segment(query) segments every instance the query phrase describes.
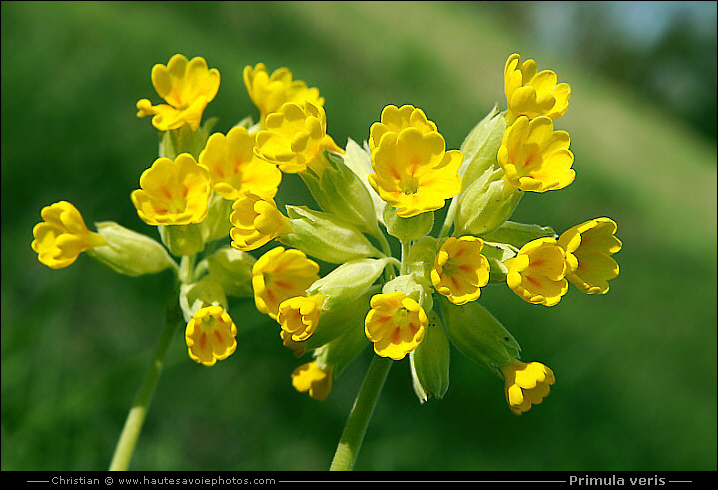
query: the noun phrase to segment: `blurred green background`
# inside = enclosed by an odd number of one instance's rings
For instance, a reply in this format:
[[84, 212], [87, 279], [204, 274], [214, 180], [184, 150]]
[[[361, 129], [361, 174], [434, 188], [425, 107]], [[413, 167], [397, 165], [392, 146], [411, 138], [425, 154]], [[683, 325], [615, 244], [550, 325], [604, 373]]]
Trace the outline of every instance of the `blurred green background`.
[[[204, 114], [221, 118], [216, 130], [225, 131], [246, 115], [258, 116], [242, 83], [243, 66], [263, 61], [271, 71], [284, 65], [326, 97], [329, 133], [342, 145], [348, 137], [362, 141], [385, 105], [410, 103], [425, 110], [453, 149], [496, 102], [504, 110], [503, 66], [511, 52], [537, 60], [539, 69], [552, 69], [573, 88], [570, 111], [556, 124], [571, 133], [577, 180], [563, 191], [525, 196], [512, 219], [551, 226], [558, 231], [597, 216], [614, 218], [624, 248], [616, 257], [622, 271], [605, 297], [585, 296], [574, 288], [552, 309], [525, 303], [505, 287], [486, 288], [481, 299], [520, 341], [525, 359], [542, 361], [555, 370], [557, 381], [545, 402], [520, 417], [513, 416], [504, 402], [503, 382], [453, 350], [450, 388], [443, 400], [419, 404], [411, 387], [408, 359], [393, 366], [357, 463], [357, 470], [716, 470], [716, 2], [502, 2], [490, 3], [298, 2], [182, 3], [122, 2], [2, 2], [2, 470], [106, 470], [127, 412], [158, 337], [172, 275], [131, 278], [118, 275], [82, 255], [72, 267], [54, 272], [39, 263], [29, 244], [42, 207], [62, 199], [74, 203], [89, 224], [108, 219], [153, 236], [156, 231], [139, 220], [128, 196], [157, 154], [157, 136], [148, 119], [136, 119], [135, 102], [142, 97], [159, 103], [150, 80], [150, 68], [177, 53], [203, 57], [221, 72], [222, 87]], [[239, 328], [237, 353], [209, 369], [190, 361], [180, 334], [172, 345], [131, 468], [139, 470], [326, 470], [370, 357], [369, 349], [343, 373], [326, 402], [317, 402], [291, 388], [289, 375], [299, 363], [279, 341], [277, 325], [254, 310], [251, 301], [234, 301], [230, 311]], [[298, 180], [286, 179], [279, 201], [300, 203]]]

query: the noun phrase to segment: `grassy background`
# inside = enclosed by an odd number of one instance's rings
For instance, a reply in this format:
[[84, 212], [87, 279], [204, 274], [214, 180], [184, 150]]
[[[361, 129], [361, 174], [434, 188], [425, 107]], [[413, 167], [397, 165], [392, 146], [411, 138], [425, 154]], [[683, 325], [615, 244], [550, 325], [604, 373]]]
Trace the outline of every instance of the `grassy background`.
[[[525, 196], [513, 219], [564, 229], [595, 216], [609, 216], [617, 222], [624, 249], [616, 256], [622, 270], [607, 296], [588, 297], [572, 289], [556, 308], [527, 305], [504, 286], [487, 289], [481, 299], [520, 341], [525, 358], [552, 366], [558, 381], [545, 403], [516, 418], [504, 404], [502, 382], [453, 350], [450, 387], [444, 399], [420, 405], [412, 391], [407, 360], [394, 365], [370, 426], [357, 470], [716, 470], [716, 144], [635, 96], [640, 87], [622, 87], [588, 74], [581, 65], [510, 32], [472, 4], [363, 2], [124, 3], [2, 2], [2, 470], [105, 470], [130, 404], [157, 339], [171, 280], [169, 273], [137, 278], [119, 276], [83, 256], [71, 267], [54, 272], [39, 263], [29, 246], [41, 207], [62, 199], [75, 203], [89, 224], [108, 219], [152, 235], [155, 231], [139, 219], [128, 196], [156, 155], [157, 136], [149, 121], [135, 118], [135, 101], [145, 97], [158, 102], [150, 81], [150, 68], [177, 53], [204, 57], [222, 73], [222, 86], [205, 114], [220, 117], [219, 132], [249, 114], [257, 116], [242, 82], [242, 67], [262, 61], [271, 69], [286, 66], [325, 96], [329, 130], [336, 141], [363, 140], [385, 104], [415, 104], [437, 123], [450, 148], [458, 148], [467, 132], [497, 103], [504, 109], [503, 65], [513, 51], [554, 70], [573, 87], [571, 109], [556, 125], [571, 132], [577, 181], [560, 192]], [[250, 301], [234, 301], [230, 312], [238, 324], [238, 349], [231, 358], [209, 369], [189, 361], [181, 337], [173, 343], [131, 467], [140, 470], [324, 470], [328, 465], [369, 359], [368, 350], [337, 380], [331, 396], [323, 404], [293, 390], [288, 376], [298, 363], [277, 339], [277, 326], [254, 310]], [[279, 199], [296, 203], [301, 187], [284, 186]]]

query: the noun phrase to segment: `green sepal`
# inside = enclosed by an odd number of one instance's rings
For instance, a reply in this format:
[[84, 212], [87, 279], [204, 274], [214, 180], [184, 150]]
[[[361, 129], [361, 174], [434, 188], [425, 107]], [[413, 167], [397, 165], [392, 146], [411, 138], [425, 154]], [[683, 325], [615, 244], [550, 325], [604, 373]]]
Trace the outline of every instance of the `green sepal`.
[[380, 286], [374, 286], [369, 288], [360, 295], [355, 296], [353, 299], [339, 306], [334, 307], [328, 310], [322, 310], [320, 314], [316, 329], [309, 338], [303, 341], [305, 352], [319, 347], [333, 341], [343, 335], [348, 329], [359, 328], [363, 336], [364, 328], [364, 320], [370, 308], [370, 301], [371, 297], [379, 292]]
[[374, 259], [368, 258], [352, 260], [339, 266], [329, 273], [312, 284], [306, 291], [309, 296], [319, 293], [326, 297], [322, 310], [330, 310], [343, 305], [361, 295], [371, 287], [390, 263], [398, 263], [397, 259], [390, 257], [380, 259]]
[[176, 256], [194, 255], [204, 250], [205, 244], [201, 223], [195, 223], [186, 225], [158, 225], [158, 231], [162, 241], [171, 253]]
[[160, 243], [143, 234], [138, 233], [111, 221], [94, 223], [99, 233], [107, 242], [107, 246], [95, 247], [87, 250], [87, 254], [119, 273], [130, 276], [137, 276], [147, 274], [154, 274], [170, 268], [177, 270], [178, 266]]
[[385, 206], [383, 214], [383, 217], [388, 233], [403, 242], [407, 242], [418, 240], [424, 237], [431, 232], [434, 221], [434, 212], [424, 212], [412, 217], [406, 218], [398, 216], [395, 209], [391, 206]]
[[355, 173], [345, 164], [342, 155], [324, 149], [322, 156], [327, 164], [320, 177], [309, 168], [300, 175], [316, 201], [324, 212], [340, 217], [364, 232], [375, 235], [379, 232], [373, 200], [368, 190]]
[[289, 247], [299, 249], [320, 260], [332, 263], [343, 263], [353, 259], [371, 257], [383, 257], [382, 253], [376, 249], [361, 231], [351, 224], [340, 219], [331, 214], [312, 210], [304, 206], [293, 206], [287, 205], [286, 207], [292, 228], [292, 232], [280, 236], [278, 240]]
[[431, 288], [417, 278], [415, 273], [406, 274], [400, 275], [384, 284], [382, 290], [382, 294], [386, 294], [398, 291], [403, 293], [408, 297], [416, 301], [427, 312], [433, 308], [433, 300], [431, 292]]
[[210, 199], [207, 217], [200, 224], [204, 241], [209, 242], [228, 238], [230, 230], [232, 226], [229, 218], [232, 211], [233, 201], [225, 199], [219, 194], [212, 192]]
[[558, 238], [554, 231], [551, 227], [540, 226], [535, 224], [524, 224], [511, 221], [507, 221], [490, 233], [484, 235], [483, 238], [487, 241], [509, 244], [519, 249], [527, 243], [538, 238], [549, 237]]
[[209, 273], [208, 277], [221, 285], [226, 295], [236, 297], [253, 297], [252, 276], [252, 269], [256, 261], [254, 257], [248, 253], [237, 250], [228, 246], [219, 249], [206, 259]]
[[428, 315], [429, 322], [423, 340], [410, 355], [410, 363], [413, 389], [422, 404], [431, 396], [441, 400], [449, 387], [449, 371], [450, 351], [449, 342], [443, 326], [439, 317], [434, 310], [429, 310]]
[[413, 273], [418, 281], [428, 287], [432, 286], [430, 272], [433, 267], [435, 259], [442, 242], [445, 241], [429, 236], [427, 236], [418, 241], [411, 246], [407, 258], [405, 258], [405, 264], [409, 273]]
[[228, 306], [227, 299], [224, 290], [220, 284], [208, 276], [206, 276], [199, 281], [191, 284], [183, 284], [180, 288], [179, 303], [187, 323], [193, 317], [194, 313], [203, 307], [215, 304], [219, 304], [226, 310]]
[[459, 170], [462, 175], [463, 189], [467, 188], [487, 170], [498, 168], [497, 157], [498, 150], [502, 142], [504, 133], [506, 129], [506, 124], [504, 116], [498, 113], [498, 108], [496, 104], [488, 115], [473, 128], [462, 144], [460, 150], [464, 156], [463, 171]]
[[359, 317], [351, 320], [347, 328], [342, 334], [331, 341], [315, 349], [314, 354], [317, 364], [320, 369], [327, 370], [332, 369], [335, 380], [342, 372], [370, 343], [364, 332], [364, 317]]
[[517, 255], [518, 250], [511, 245], [507, 244], [484, 241], [481, 254], [487, 258], [490, 267], [489, 278], [489, 283], [500, 283], [505, 282], [508, 269], [504, 262]]
[[520, 347], [516, 340], [492, 314], [477, 302], [472, 302], [459, 306], [453, 304], [442, 295], [440, 302], [446, 329], [450, 340], [457, 348], [461, 352], [472, 360], [489, 368], [493, 373], [502, 378], [500, 367], [509, 364], [514, 359], [519, 357]]
[[367, 177], [374, 171], [371, 162], [371, 153], [365, 140], [364, 146], [360, 146], [357, 142], [348, 137], [344, 162], [347, 167], [352, 170], [367, 190], [372, 200], [377, 220], [383, 223], [383, 213], [386, 203], [371, 186]]
[[166, 131], [160, 133], [159, 157], [165, 157], [174, 160], [180, 153], [190, 153], [197, 161], [201, 152], [205, 147], [211, 131], [214, 126], [217, 122], [219, 118], [212, 118], [207, 120], [203, 126], [199, 127], [197, 131], [193, 131], [187, 123], [180, 128]]
[[494, 170], [498, 169], [497, 155], [506, 127], [505, 117], [497, 112], [499, 106], [495, 105], [485, 118], [476, 125], [469, 133], [462, 144], [460, 149], [464, 157], [459, 172], [462, 177], [462, 190], [460, 194], [453, 198], [447, 212], [444, 225], [447, 229], [454, 221], [461, 196], [468, 188], [488, 170]]
[[454, 236], [470, 235], [479, 236], [489, 233], [502, 225], [511, 215], [521, 199], [523, 192], [503, 179], [504, 175], [503, 169], [497, 169], [489, 168], [460, 195], [455, 220]]

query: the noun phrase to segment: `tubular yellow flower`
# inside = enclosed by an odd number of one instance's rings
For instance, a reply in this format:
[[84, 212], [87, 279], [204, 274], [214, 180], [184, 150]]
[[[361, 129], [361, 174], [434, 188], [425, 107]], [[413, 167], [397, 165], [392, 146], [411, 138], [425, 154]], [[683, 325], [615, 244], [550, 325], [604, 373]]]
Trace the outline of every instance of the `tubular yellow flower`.
[[282, 172], [291, 173], [302, 173], [310, 166], [320, 177], [327, 164], [323, 160], [321, 153], [324, 149], [341, 152], [341, 150], [326, 132], [326, 115], [322, 106], [307, 101], [301, 104], [290, 102], [283, 105], [275, 112], [269, 114], [266, 119], [265, 129], [257, 134], [257, 146], [256, 153], [262, 158], [269, 162], [277, 165]]
[[197, 163], [192, 155], [184, 153], [177, 156], [174, 161], [168, 158], [158, 158], [151, 167], [143, 172], [140, 178], [140, 189], [133, 191], [130, 197], [141, 219], [151, 225], [183, 225], [202, 222], [207, 215], [210, 196], [210, 176], [208, 171]]
[[186, 122], [195, 132], [199, 127], [203, 112], [207, 105], [217, 94], [220, 82], [220, 75], [217, 69], [209, 69], [204, 58], [196, 57], [189, 61], [182, 54], [176, 54], [169, 61], [167, 65], [157, 64], [153, 67], [151, 76], [153, 84], [157, 92], [168, 104], [152, 105], [148, 99], [143, 99], [137, 102], [138, 117], [153, 116], [152, 123], [158, 130], [163, 131], [181, 128]]
[[551, 306], [557, 304], [568, 289], [568, 283], [564, 276], [569, 270], [564, 249], [560, 247], [554, 238], [539, 238], [524, 245], [516, 256], [506, 262], [508, 270], [506, 278], [507, 284], [516, 294], [529, 303]]
[[32, 249], [38, 254], [38, 260], [50, 268], [57, 269], [67, 267], [75, 262], [80, 253], [92, 248], [108, 245], [104, 238], [97, 233], [89, 231], [79, 211], [70, 203], [66, 201], [61, 201], [45, 207], [41, 211], [41, 216], [44, 221], [35, 225], [33, 229], [33, 235], [34, 239], [31, 244]]
[[235, 339], [237, 332], [236, 327], [229, 314], [220, 305], [213, 305], [199, 309], [188, 323], [185, 332], [185, 337], [190, 358], [197, 362], [210, 367], [215, 364], [217, 360], [227, 359], [235, 351], [237, 344]]
[[458, 173], [463, 157], [459, 150], [445, 151], [445, 139], [437, 132], [422, 133], [420, 129], [409, 127], [397, 133], [389, 131], [382, 136], [378, 146], [371, 154], [373, 171], [368, 177], [369, 183], [383, 200], [395, 208], [397, 215], [403, 218], [409, 218], [425, 212], [437, 210], [444, 206], [445, 200], [453, 197], [461, 191], [461, 178]]
[[507, 125], [511, 125], [518, 117], [523, 115], [531, 119], [541, 116], [546, 116], [553, 120], [563, 115], [567, 111], [571, 94], [570, 86], [565, 83], [557, 84], [557, 76], [553, 71], [545, 70], [537, 73], [537, 66], [534, 60], [528, 59], [522, 65], [520, 55], [512, 54], [505, 63], [504, 82], [508, 109], [506, 117]]
[[291, 340], [298, 342], [305, 340], [311, 336], [314, 332], [320, 319], [320, 314], [326, 297], [320, 294], [309, 296], [299, 296], [285, 300], [279, 306], [277, 320], [283, 330], [291, 335]]
[[256, 133], [250, 135], [246, 128], [241, 126], [236, 126], [229, 131], [226, 136], [220, 133], [210, 135], [204, 150], [199, 154], [199, 164], [207, 168], [211, 177], [213, 190], [226, 199], [231, 200], [237, 200], [245, 190], [269, 197], [275, 196], [282, 177], [281, 172], [276, 166], [257, 157], [253, 152], [256, 145]]
[[313, 361], [300, 366], [293, 371], [292, 376], [292, 384], [297, 391], [302, 392], [308, 392], [310, 397], [317, 400], [322, 401], [327, 397], [331, 390], [333, 378], [332, 369], [324, 370], [318, 367], [317, 361]]
[[370, 133], [369, 146], [371, 151], [378, 147], [382, 136], [388, 132], [400, 133], [404, 129], [411, 127], [419, 129], [422, 134], [433, 132], [438, 132], [436, 125], [432, 121], [428, 120], [423, 110], [410, 105], [405, 105], [399, 108], [393, 105], [387, 105], [382, 112], [380, 121], [373, 124], [370, 129]]
[[374, 343], [374, 350], [379, 356], [388, 357], [394, 360], [401, 360], [418, 346], [424, 338], [425, 330], [428, 324], [428, 318], [423, 308], [416, 301], [399, 291], [389, 293], [373, 295], [370, 302], [371, 308], [365, 319], [365, 332], [370, 341]]
[[283, 104], [290, 102], [302, 105], [306, 100], [317, 106], [324, 106], [324, 98], [320, 97], [318, 88], [308, 88], [305, 82], [298, 80], [292, 80], [292, 72], [286, 68], [279, 68], [269, 75], [264, 63], [259, 63], [253, 68], [247, 65], [244, 69], [244, 82], [251, 100], [260, 111], [260, 127], [263, 128], [268, 114], [278, 111]]
[[603, 217], [590, 220], [575, 226], [564, 232], [558, 239], [558, 244], [565, 250], [567, 262], [570, 268], [567, 278], [582, 291], [587, 294], [606, 294], [609, 289], [608, 280], [614, 279], [619, 273], [619, 266], [610, 255], [619, 251], [623, 245], [615, 235], [617, 228], [616, 223], [608, 218]]
[[507, 403], [514, 414], [518, 415], [529, 410], [533, 404], [540, 404], [549, 393], [551, 385], [555, 384], [555, 378], [553, 370], [538, 362], [523, 363], [515, 358], [511, 363], [501, 367], [505, 380], [505, 390]]
[[483, 247], [483, 239], [471, 236], [463, 236], [459, 238], [449, 237], [441, 247], [435, 258], [433, 267], [430, 274], [431, 280], [437, 291], [448, 298], [454, 304], [461, 305], [479, 298], [480, 294], [480, 288], [486, 285], [489, 279], [489, 264], [487, 258], [480, 254]]
[[282, 247], [275, 247], [260, 257], [254, 265], [252, 272], [253, 276], [252, 281], [256, 306], [258, 310], [276, 320], [280, 304], [286, 300], [298, 296], [305, 296], [306, 289], [318, 279], [319, 265], [307, 257], [302, 251], [294, 249], [286, 250]]
[[289, 220], [278, 209], [273, 199], [254, 194], [245, 190], [233, 204], [230, 219], [233, 227], [230, 231], [231, 245], [236, 249], [242, 251], [249, 251], [254, 250], [283, 234], [292, 230]]
[[571, 168], [575, 157], [569, 149], [570, 137], [566, 131], [554, 131], [553, 121], [546, 117], [539, 117], [530, 121], [524, 116], [520, 116], [515, 123], [506, 129], [497, 156], [498, 162], [505, 172], [505, 179], [515, 187], [525, 191], [541, 192], [561, 189], [572, 183], [575, 177], [575, 171]]

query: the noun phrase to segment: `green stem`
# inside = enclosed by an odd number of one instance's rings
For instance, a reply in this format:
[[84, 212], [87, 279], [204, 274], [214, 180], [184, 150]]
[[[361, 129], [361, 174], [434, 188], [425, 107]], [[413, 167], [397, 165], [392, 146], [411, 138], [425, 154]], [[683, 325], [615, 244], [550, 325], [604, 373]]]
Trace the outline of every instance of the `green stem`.
[[158, 381], [163, 365], [165, 356], [172, 339], [179, 325], [183, 324], [183, 317], [178, 308], [178, 298], [176, 293], [172, 298], [172, 303], [168, 304], [164, 328], [152, 360], [137, 393], [134, 403], [129, 412], [115, 450], [109, 469], [111, 471], [123, 471], [128, 469], [138, 437], [141, 431], [150, 402]]
[[410, 248], [411, 248], [411, 243], [408, 239], [407, 241], [401, 240], [401, 264], [400, 273], [405, 275], [408, 271], [408, 262], [407, 260]]
[[330, 471], [351, 471], [354, 467], [365, 436], [366, 431], [377, 401], [393, 362], [391, 359], [375, 355], [370, 365], [351, 411], [330, 467]]

